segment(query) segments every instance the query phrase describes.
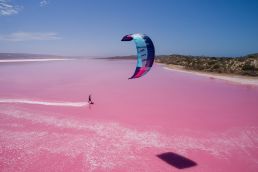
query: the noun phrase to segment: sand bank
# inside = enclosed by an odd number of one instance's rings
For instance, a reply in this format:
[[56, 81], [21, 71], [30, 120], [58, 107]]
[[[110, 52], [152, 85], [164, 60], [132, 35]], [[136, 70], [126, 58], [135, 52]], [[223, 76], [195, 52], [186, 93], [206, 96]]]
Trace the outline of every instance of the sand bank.
[[214, 79], [218, 79], [223, 80], [240, 84], [249, 85], [251, 85], [258, 86], [258, 78], [256, 77], [241, 76], [237, 75], [224, 74], [220, 74], [207, 72], [193, 71], [184, 69], [183, 67], [174, 65], [165, 65], [163, 68], [167, 70], [171, 70], [181, 72], [192, 74], [200, 76], [208, 77]]

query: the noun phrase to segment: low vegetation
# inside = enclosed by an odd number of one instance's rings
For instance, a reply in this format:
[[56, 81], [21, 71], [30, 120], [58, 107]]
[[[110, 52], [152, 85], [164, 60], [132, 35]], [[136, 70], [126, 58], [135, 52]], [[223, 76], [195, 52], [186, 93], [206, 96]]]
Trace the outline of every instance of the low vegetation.
[[186, 69], [191, 70], [220, 73], [232, 74], [243, 75], [254, 76], [258, 77], [258, 53], [256, 54], [251, 54], [246, 56], [240, 57], [218, 57], [196, 56], [174, 55], [163, 56], [159, 56], [156, 58], [156, 62], [171, 65], [175, 65], [180, 66]]

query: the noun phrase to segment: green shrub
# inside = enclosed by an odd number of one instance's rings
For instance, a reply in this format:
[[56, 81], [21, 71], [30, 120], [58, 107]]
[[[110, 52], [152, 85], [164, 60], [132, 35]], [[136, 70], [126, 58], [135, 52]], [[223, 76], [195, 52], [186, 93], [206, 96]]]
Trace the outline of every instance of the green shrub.
[[251, 71], [256, 70], [255, 66], [254, 66], [250, 64], [244, 64], [242, 68], [242, 70], [247, 71]]

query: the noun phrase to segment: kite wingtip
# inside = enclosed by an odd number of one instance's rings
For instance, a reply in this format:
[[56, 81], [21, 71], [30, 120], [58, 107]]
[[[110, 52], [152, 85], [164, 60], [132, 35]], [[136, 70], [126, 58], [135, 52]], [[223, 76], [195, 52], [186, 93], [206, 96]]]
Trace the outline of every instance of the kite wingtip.
[[133, 40], [133, 37], [130, 35], [126, 35], [120, 40], [123, 41], [129, 41]]

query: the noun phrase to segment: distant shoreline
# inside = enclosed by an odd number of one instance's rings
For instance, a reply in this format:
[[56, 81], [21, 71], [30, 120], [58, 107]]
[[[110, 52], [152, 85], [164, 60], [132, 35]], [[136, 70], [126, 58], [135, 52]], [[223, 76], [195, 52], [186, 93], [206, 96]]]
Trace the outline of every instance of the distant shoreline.
[[254, 54], [250, 54], [245, 56], [239, 57], [217, 57], [201, 56], [179, 55], [173, 54], [175, 55], [161, 56], [156, 57], [155, 61], [159, 63], [162, 63], [168, 65], [173, 65], [180, 66], [187, 70], [208, 73], [221, 74], [226, 75], [241, 76], [245, 77], [246, 76], [254, 77], [258, 78], [258, 53]]
[[53, 59], [48, 58], [50, 59], [43, 58], [45, 59], [14, 59], [10, 60], [4, 59], [5, 60], [0, 60], [0, 63], [7, 63], [22, 62], [40, 62], [53, 61], [57, 61], [70, 60], [74, 60], [72, 59], [61, 58], [57, 59], [57, 58], [55, 59], [51, 58]]
[[[258, 54], [254, 54], [252, 55], [248, 55], [243, 57], [233, 58], [206, 57], [198, 56], [168, 55], [170, 56], [157, 56], [155, 62], [158, 64], [164, 65], [164, 69], [187, 73], [217, 79], [228, 81], [240, 84], [242, 84], [258, 86], [258, 79], [257, 75], [258, 69]], [[9, 63], [41, 62], [56, 61], [73, 60], [78, 58], [67, 58], [63, 56], [44, 55], [24, 54], [0, 53], [0, 64]], [[117, 56], [113, 57], [99, 58], [95, 58], [93, 59], [110, 60], [132, 60], [136, 59], [136, 56]], [[218, 66], [218, 68], [214, 67]]]
[[197, 71], [184, 69], [182, 66], [160, 63], [156, 63], [162, 65], [164, 69], [169, 70], [180, 72], [197, 75], [200, 76], [207, 77], [211, 78], [216, 79], [227, 81], [239, 84], [248, 85], [258, 86], [258, 78], [247, 76], [238, 75], [230, 74], [222, 74], [210, 72]]

